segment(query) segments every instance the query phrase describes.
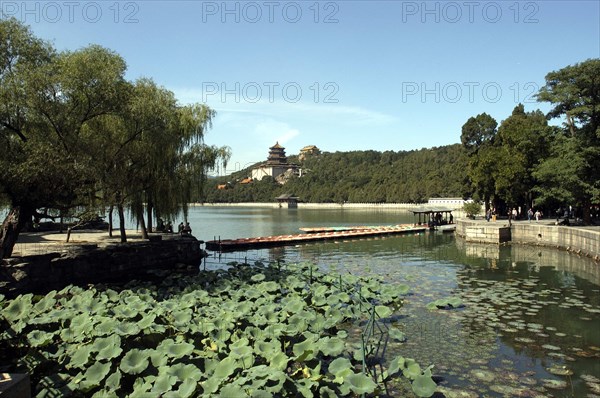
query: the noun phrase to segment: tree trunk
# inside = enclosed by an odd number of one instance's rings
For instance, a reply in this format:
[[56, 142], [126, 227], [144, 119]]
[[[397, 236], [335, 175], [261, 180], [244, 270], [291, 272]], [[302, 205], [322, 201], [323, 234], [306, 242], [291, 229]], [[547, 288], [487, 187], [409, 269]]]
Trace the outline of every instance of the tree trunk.
[[154, 223], [152, 222], [154, 209], [154, 206], [152, 205], [152, 201], [148, 200], [148, 204], [146, 208], [146, 216], [148, 219], [148, 223], [147, 228], [148, 226], [148, 232], [152, 232], [153, 225]]
[[583, 220], [586, 225], [590, 225], [591, 223], [591, 210], [590, 212], [591, 205], [591, 201], [587, 200], [585, 200], [583, 206]]
[[152, 232], [153, 230], [153, 205], [151, 200], [148, 200], [147, 207], [147, 230], [148, 232]]
[[112, 204], [109, 208], [108, 216], [109, 220], [108, 222], [109, 224], [108, 228], [109, 232], [109, 237], [113, 238], [113, 213], [114, 207]]
[[0, 259], [11, 257], [15, 245], [18, 239], [18, 237], [23, 227], [27, 221], [31, 219], [32, 211], [24, 206], [14, 206], [5, 219], [2, 225], [2, 229], [0, 231]]
[[142, 235], [142, 239], [149, 239], [145, 221], [144, 216], [144, 212], [143, 205], [140, 205], [137, 212], [138, 214], [138, 218], [140, 225]]
[[123, 205], [118, 203], [117, 208], [119, 220], [119, 225], [121, 241], [123, 243], [127, 242], [127, 239], [125, 227], [125, 219]]

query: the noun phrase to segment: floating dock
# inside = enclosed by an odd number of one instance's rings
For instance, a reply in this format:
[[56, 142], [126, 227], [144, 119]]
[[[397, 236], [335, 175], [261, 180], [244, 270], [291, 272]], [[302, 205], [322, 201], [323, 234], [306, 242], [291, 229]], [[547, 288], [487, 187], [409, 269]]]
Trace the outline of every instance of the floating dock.
[[265, 237], [243, 238], [227, 240], [214, 240], [206, 242], [206, 250], [226, 252], [259, 248], [272, 247], [328, 240], [356, 238], [386, 235], [416, 233], [428, 231], [426, 226], [415, 226], [398, 225], [394, 226], [382, 226], [364, 227], [361, 229], [351, 229], [329, 231], [328, 228], [320, 228], [321, 232], [311, 232], [300, 234], [269, 236]]

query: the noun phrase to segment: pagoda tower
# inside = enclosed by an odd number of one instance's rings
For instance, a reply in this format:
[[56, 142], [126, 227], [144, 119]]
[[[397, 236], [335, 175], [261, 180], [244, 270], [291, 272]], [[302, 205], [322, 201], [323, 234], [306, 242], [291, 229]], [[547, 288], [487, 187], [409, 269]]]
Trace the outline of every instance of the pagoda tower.
[[285, 148], [280, 145], [276, 141], [276, 144], [269, 148], [269, 153], [267, 161], [267, 165], [287, 165], [287, 158], [285, 152]]

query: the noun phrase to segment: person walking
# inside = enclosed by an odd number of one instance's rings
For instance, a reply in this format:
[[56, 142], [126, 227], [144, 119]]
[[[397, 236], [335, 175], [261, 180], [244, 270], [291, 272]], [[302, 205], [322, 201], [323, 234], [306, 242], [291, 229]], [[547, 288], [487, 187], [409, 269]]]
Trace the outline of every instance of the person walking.
[[528, 220], [530, 223], [531, 221], [531, 220], [534, 214], [531, 208], [529, 208], [527, 212]]

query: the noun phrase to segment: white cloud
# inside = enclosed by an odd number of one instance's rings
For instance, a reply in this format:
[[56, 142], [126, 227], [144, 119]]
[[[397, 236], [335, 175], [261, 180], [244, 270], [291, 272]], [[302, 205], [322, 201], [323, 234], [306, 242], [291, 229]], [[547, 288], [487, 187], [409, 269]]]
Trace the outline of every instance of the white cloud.
[[276, 141], [283, 145], [299, 135], [300, 133], [298, 129], [291, 128], [287, 123], [280, 122], [270, 119], [259, 122], [254, 129], [254, 133], [263, 141], [269, 142], [272, 146]]

